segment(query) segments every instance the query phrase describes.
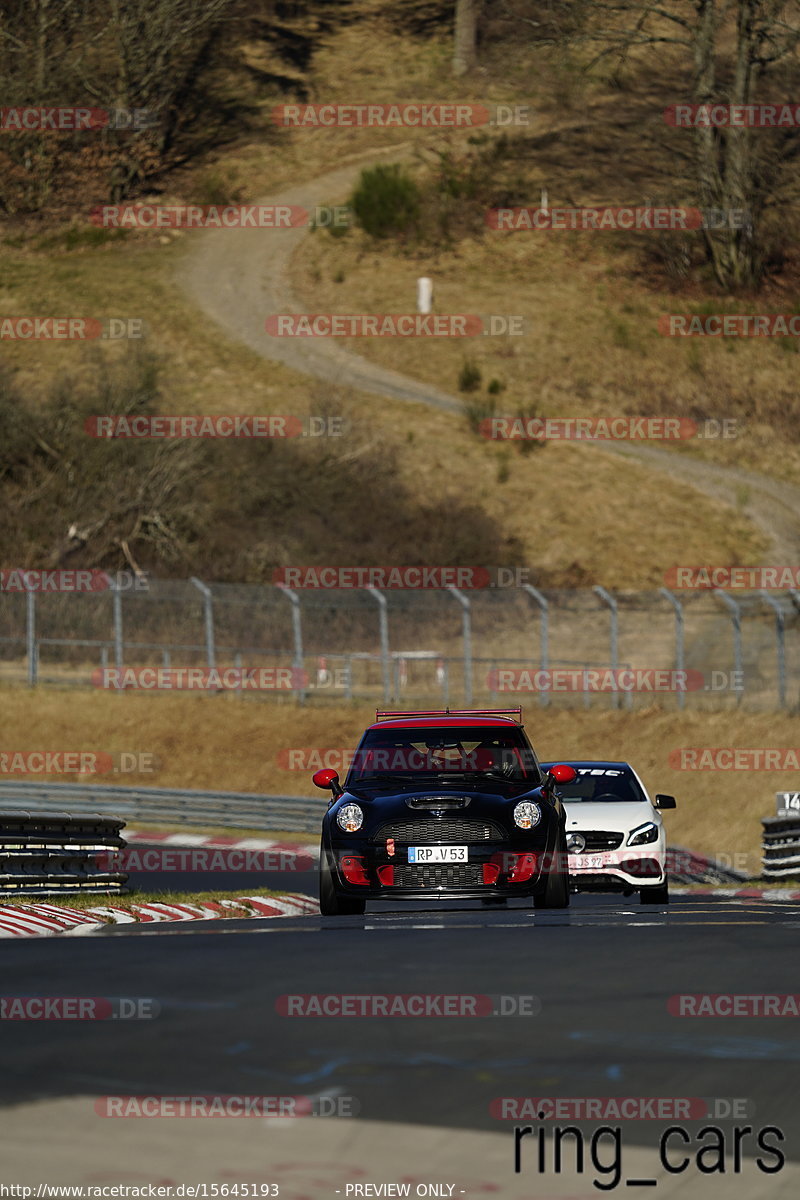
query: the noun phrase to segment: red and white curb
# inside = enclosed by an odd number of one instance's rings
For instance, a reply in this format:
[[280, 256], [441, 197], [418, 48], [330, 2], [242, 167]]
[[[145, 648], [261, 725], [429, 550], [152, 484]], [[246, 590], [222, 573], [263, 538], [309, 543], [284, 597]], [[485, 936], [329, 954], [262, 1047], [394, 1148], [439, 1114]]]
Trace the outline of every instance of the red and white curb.
[[110, 903], [83, 909], [76, 909], [41, 903], [0, 907], [0, 938], [67, 935], [78, 936], [95, 931], [107, 924], [145, 923], [251, 917], [263, 918], [312, 915], [319, 912], [318, 903], [306, 895], [288, 894], [278, 897], [241, 896], [205, 902], [201, 905], [156, 902], [131, 905], [130, 909]]
[[683, 895], [691, 897], [706, 897], [710, 896], [739, 899], [764, 899], [770, 901], [800, 901], [800, 891], [780, 887], [714, 888], [696, 888], [670, 885], [670, 893], [674, 895]]

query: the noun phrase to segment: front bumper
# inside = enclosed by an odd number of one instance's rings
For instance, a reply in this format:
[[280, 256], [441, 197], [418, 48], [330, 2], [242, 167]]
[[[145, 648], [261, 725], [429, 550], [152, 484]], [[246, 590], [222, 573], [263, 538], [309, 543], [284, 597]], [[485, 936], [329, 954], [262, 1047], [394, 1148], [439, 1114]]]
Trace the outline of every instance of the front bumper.
[[654, 844], [637, 848], [621, 848], [616, 850], [593, 853], [568, 854], [570, 885], [580, 890], [602, 891], [604, 884], [612, 890], [635, 889], [663, 884], [666, 880], [666, 852], [664, 847]]
[[408, 862], [408, 845], [397, 843], [394, 855], [389, 855], [384, 845], [364, 843], [344, 849], [339, 845], [329, 847], [327, 853], [337, 891], [349, 897], [365, 899], [467, 899], [528, 897], [540, 892], [546, 883], [549, 860], [548, 847], [539, 838], [536, 843], [485, 843], [469, 845], [467, 862], [414, 864]]

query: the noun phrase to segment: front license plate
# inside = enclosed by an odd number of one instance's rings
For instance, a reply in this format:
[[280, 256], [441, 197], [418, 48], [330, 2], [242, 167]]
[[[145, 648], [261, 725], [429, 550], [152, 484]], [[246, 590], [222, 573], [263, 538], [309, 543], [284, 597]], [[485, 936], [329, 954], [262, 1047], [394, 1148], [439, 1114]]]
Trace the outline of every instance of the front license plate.
[[408, 863], [443, 863], [468, 862], [468, 846], [423, 846], [421, 847], [408, 847]]
[[608, 865], [608, 861], [605, 855], [580, 855], [576, 856], [570, 856], [570, 866], [576, 870], [596, 870]]

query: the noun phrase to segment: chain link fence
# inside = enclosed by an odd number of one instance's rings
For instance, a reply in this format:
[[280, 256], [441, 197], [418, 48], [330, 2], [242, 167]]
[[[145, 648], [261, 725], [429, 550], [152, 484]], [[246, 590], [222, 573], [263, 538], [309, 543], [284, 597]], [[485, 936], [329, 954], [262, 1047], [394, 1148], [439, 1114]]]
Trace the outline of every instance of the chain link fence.
[[[611, 593], [601, 588], [540, 591], [531, 586], [480, 589], [379, 590], [375, 588], [297, 590], [279, 586], [212, 584], [195, 579], [180, 581], [149, 580], [147, 588], [80, 593], [8, 592], [0, 593], [0, 681], [11, 684], [157, 688], [132, 673], [155, 668], [178, 676], [194, 668], [194, 679], [165, 685], [234, 688], [244, 696], [300, 703], [339, 699], [410, 705], [501, 705], [512, 701], [564, 706], [641, 707], [655, 702], [667, 707], [797, 709], [800, 698], [800, 594], [795, 592], [645, 591]], [[247, 674], [269, 667], [284, 681], [279, 688], [251, 691]]]

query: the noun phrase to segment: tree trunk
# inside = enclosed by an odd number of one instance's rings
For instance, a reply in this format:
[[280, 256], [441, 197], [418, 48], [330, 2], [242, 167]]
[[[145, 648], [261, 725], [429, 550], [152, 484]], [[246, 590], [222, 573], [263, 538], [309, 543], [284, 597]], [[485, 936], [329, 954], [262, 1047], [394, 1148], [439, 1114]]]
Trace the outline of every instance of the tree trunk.
[[474, 66], [476, 57], [477, 27], [477, 22], [481, 0], [456, 0], [455, 29], [453, 67], [454, 75], [459, 76], [469, 73]]

